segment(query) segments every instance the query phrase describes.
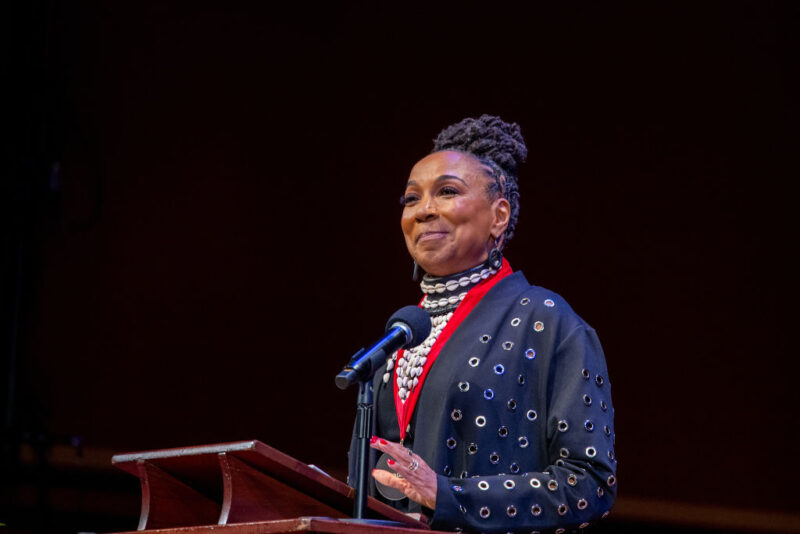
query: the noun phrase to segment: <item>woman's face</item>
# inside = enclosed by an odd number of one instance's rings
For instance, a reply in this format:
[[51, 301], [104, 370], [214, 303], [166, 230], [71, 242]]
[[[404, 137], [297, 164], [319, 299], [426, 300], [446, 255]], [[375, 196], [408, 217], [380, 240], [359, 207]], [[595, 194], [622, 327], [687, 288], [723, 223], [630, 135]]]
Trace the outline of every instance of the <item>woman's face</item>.
[[494, 200], [490, 200], [487, 189], [493, 180], [487, 172], [487, 168], [475, 157], [455, 151], [441, 151], [429, 155], [418, 162], [412, 169], [405, 191], [401, 225], [410, 254], [426, 272], [436, 276], [442, 276], [466, 270], [486, 260], [496, 238], [502, 234], [508, 224], [510, 211], [508, 201], [500, 195]]

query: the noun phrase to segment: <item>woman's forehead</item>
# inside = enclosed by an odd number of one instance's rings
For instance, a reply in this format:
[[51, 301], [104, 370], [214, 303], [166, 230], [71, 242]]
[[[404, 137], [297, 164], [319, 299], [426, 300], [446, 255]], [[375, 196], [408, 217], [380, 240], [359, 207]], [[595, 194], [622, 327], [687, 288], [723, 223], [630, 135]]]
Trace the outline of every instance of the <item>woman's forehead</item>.
[[428, 155], [417, 162], [412, 169], [408, 180], [412, 180], [416, 181], [427, 178], [434, 179], [442, 175], [450, 175], [459, 177], [466, 180], [470, 177], [474, 177], [480, 175], [484, 172], [484, 165], [475, 157], [469, 154], [455, 151], [440, 151]]

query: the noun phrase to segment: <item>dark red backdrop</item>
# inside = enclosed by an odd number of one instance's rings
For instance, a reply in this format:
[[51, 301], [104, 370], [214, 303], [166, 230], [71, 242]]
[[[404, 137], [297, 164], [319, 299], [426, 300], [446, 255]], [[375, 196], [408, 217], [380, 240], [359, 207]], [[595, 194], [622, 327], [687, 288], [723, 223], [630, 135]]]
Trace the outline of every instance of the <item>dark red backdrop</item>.
[[520, 123], [531, 151], [521, 178], [522, 216], [507, 256], [532, 282], [559, 291], [598, 332], [605, 348], [614, 391], [621, 495], [790, 510], [797, 506], [783, 479], [798, 442], [789, 339], [785, 250], [789, 247], [786, 149], [794, 142], [789, 135], [788, 11], [771, 3], [632, 6], [595, 5], [566, 7], [412, 8], [401, 2], [382, 6], [277, 8], [270, 4], [172, 3], [171, 7], [116, 2], [59, 7], [53, 15], [51, 57], [58, 94], [62, 200], [40, 242], [40, 257], [21, 387], [27, 414], [37, 406], [48, 431], [85, 436], [87, 445], [126, 450], [255, 438], [334, 471], [343, 470], [356, 393], [336, 390], [332, 378], [352, 352], [379, 334], [392, 311], [419, 298], [399, 228], [399, 195], [411, 165], [430, 149], [430, 138], [452, 121], [486, 112]]

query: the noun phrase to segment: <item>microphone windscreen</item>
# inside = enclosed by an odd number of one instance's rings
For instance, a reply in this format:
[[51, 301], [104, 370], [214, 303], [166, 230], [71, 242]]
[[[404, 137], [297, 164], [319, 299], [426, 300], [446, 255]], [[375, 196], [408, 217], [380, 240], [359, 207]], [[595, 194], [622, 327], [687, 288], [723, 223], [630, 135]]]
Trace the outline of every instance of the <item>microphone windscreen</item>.
[[410, 305], [402, 308], [393, 314], [387, 323], [386, 330], [387, 332], [392, 329], [396, 322], [406, 323], [412, 332], [412, 339], [404, 345], [404, 349], [416, 346], [422, 343], [428, 336], [431, 330], [431, 322], [429, 314], [424, 310], [417, 306]]

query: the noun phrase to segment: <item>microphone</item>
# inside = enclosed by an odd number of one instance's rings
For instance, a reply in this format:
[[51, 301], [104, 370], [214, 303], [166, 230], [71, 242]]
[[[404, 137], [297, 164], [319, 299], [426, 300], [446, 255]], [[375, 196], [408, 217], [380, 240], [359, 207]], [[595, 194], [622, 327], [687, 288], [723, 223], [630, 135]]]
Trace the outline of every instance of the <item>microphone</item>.
[[336, 377], [335, 382], [340, 389], [345, 389], [352, 384], [369, 380], [394, 351], [403, 348], [410, 348], [420, 344], [430, 335], [431, 325], [430, 317], [427, 312], [416, 306], [406, 306], [396, 312], [387, 323], [385, 336], [368, 349], [362, 348], [352, 357], [350, 361]]

